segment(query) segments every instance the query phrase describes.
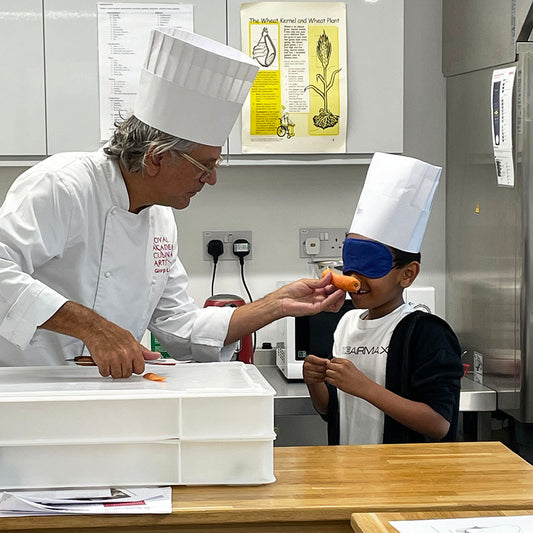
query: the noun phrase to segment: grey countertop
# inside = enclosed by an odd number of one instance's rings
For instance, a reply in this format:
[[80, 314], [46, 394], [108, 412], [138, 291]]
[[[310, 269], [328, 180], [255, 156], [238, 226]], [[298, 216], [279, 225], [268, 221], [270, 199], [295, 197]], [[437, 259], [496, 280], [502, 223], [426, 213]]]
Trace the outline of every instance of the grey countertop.
[[467, 411], [475, 412], [490, 411], [495, 411], [497, 407], [497, 395], [496, 391], [482, 384], [475, 382], [468, 375], [461, 379], [460, 411], [466, 412]]
[[[276, 391], [274, 402], [275, 415], [312, 415], [316, 414], [311, 402], [307, 388], [303, 381], [287, 380], [278, 368], [274, 365], [256, 366], [260, 372]], [[474, 382], [468, 376], [461, 379], [460, 411], [483, 412], [496, 410], [497, 396], [495, 391], [481, 384]]]

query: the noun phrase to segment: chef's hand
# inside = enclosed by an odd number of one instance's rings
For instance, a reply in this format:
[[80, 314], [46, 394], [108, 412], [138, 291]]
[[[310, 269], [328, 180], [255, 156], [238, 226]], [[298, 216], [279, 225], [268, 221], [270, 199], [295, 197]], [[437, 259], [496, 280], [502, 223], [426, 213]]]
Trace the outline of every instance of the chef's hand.
[[329, 365], [329, 360], [324, 358], [319, 357], [314, 355], [308, 355], [305, 359], [303, 363], [303, 378], [305, 383], [309, 385], [310, 384], [321, 383], [325, 381], [326, 377], [326, 371]]
[[352, 362], [347, 359], [341, 358], [333, 358], [329, 363], [326, 373], [326, 381], [344, 392], [361, 398], [366, 399], [368, 391], [376, 384], [355, 366]]
[[320, 279], [302, 279], [288, 284], [258, 300], [236, 308], [231, 317], [225, 342], [225, 346], [232, 343], [274, 321], [287, 316], [298, 316], [313, 315], [322, 311], [336, 312], [341, 308], [345, 300], [345, 292], [334, 287], [331, 283], [331, 273]]
[[282, 316], [299, 316], [312, 315], [322, 311], [336, 312], [341, 308], [346, 298], [345, 291], [338, 289], [331, 284], [332, 275], [329, 273], [321, 279], [303, 279], [290, 283], [279, 289], [274, 293], [281, 299], [282, 312]]
[[84, 340], [94, 362], [98, 367], [100, 374], [105, 377], [110, 376], [114, 378], [129, 378], [133, 373], [140, 374], [145, 371], [145, 360], [154, 360], [160, 357], [161, 353], [150, 351], [137, 341], [131, 333], [111, 322], [107, 321], [98, 330], [87, 334]]
[[75, 337], [83, 341], [87, 347], [95, 364], [97, 365], [102, 376], [111, 376], [115, 378], [125, 378], [130, 377], [132, 373], [141, 374], [145, 368], [144, 361], [160, 358], [160, 353], [148, 350], [137, 341], [130, 332], [109, 321], [89, 308], [72, 301], [67, 301], [56, 313], [45, 322], [38, 327], [40, 328]]

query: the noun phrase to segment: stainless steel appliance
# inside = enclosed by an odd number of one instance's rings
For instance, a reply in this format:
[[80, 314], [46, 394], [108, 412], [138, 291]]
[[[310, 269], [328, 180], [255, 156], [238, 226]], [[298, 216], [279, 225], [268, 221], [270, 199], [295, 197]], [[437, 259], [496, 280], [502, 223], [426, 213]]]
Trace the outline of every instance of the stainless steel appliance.
[[[488, 36], [489, 28], [498, 24], [484, 2], [461, 2], [454, 0], [444, 2], [444, 26], [443, 69], [447, 79], [447, 158], [446, 167], [447, 203], [446, 250], [447, 254], [446, 317], [457, 333], [483, 383], [497, 391], [498, 408], [521, 422], [533, 423], [533, 104], [533, 42], [517, 43], [515, 48], [511, 31], [505, 34], [505, 53], [500, 49], [487, 54], [487, 47], [494, 49], [499, 44]], [[515, 187], [499, 187], [493, 149], [491, 102], [491, 82], [494, 69], [516, 64], [513, 105], [513, 151], [515, 174]], [[468, 47], [469, 64], [461, 64], [452, 60], [459, 41]], [[516, 37], [528, 39], [531, 32], [531, 19], [527, 16], [514, 30]], [[477, 39], [465, 22], [466, 15], [485, 31], [486, 39]], [[499, 11], [500, 21], [511, 22], [511, 9], [506, 1], [498, 6], [509, 9], [504, 18]], [[531, 13], [531, 3], [525, 11], [521, 2], [522, 13]], [[511, 49], [511, 60], [505, 63], [501, 59], [508, 56]]]

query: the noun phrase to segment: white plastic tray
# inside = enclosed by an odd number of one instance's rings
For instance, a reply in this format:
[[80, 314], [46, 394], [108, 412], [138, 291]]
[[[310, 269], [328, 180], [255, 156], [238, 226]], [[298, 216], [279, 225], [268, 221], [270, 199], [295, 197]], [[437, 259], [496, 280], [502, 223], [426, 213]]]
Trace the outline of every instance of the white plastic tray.
[[0, 368], [0, 421], [5, 421], [0, 432], [0, 445], [35, 443], [82, 443], [120, 441], [149, 441], [178, 438], [190, 439], [263, 438], [273, 435], [273, 399], [275, 392], [255, 366], [236, 362], [227, 363], [183, 364], [170, 367], [156, 367], [157, 373], [166, 378], [165, 382], [150, 381], [138, 375], [125, 379], [102, 378], [95, 367], [32, 367]]
[[187, 441], [171, 440], [156, 442], [101, 444], [5, 446], [0, 446], [0, 485], [2, 490], [116, 486], [128, 486], [222, 484], [232, 485], [263, 484], [275, 481], [273, 473], [273, 439], [258, 440], [212, 441]]
[[197, 484], [257, 484], [273, 482], [273, 453], [274, 427], [273, 406], [274, 390], [252, 364], [232, 363], [183, 364], [146, 369], [166, 377], [164, 382], [149, 381], [140, 376], [117, 380], [101, 377], [95, 367], [68, 366], [0, 368], [0, 489], [126, 485]]

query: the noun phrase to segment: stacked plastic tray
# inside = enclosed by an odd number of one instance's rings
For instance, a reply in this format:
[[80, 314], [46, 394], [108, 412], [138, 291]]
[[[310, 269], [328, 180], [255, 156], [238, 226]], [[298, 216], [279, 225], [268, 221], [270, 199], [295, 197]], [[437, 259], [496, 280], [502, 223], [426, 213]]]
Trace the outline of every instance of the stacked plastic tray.
[[228, 363], [189, 364], [147, 368], [166, 378], [164, 382], [149, 381], [140, 376], [117, 380], [101, 377], [95, 367], [72, 366], [0, 368], [0, 489], [33, 489], [59, 487], [132, 486], [199, 484], [260, 484], [273, 482], [273, 442], [274, 438], [273, 401], [275, 392], [254, 366], [232, 361]]

